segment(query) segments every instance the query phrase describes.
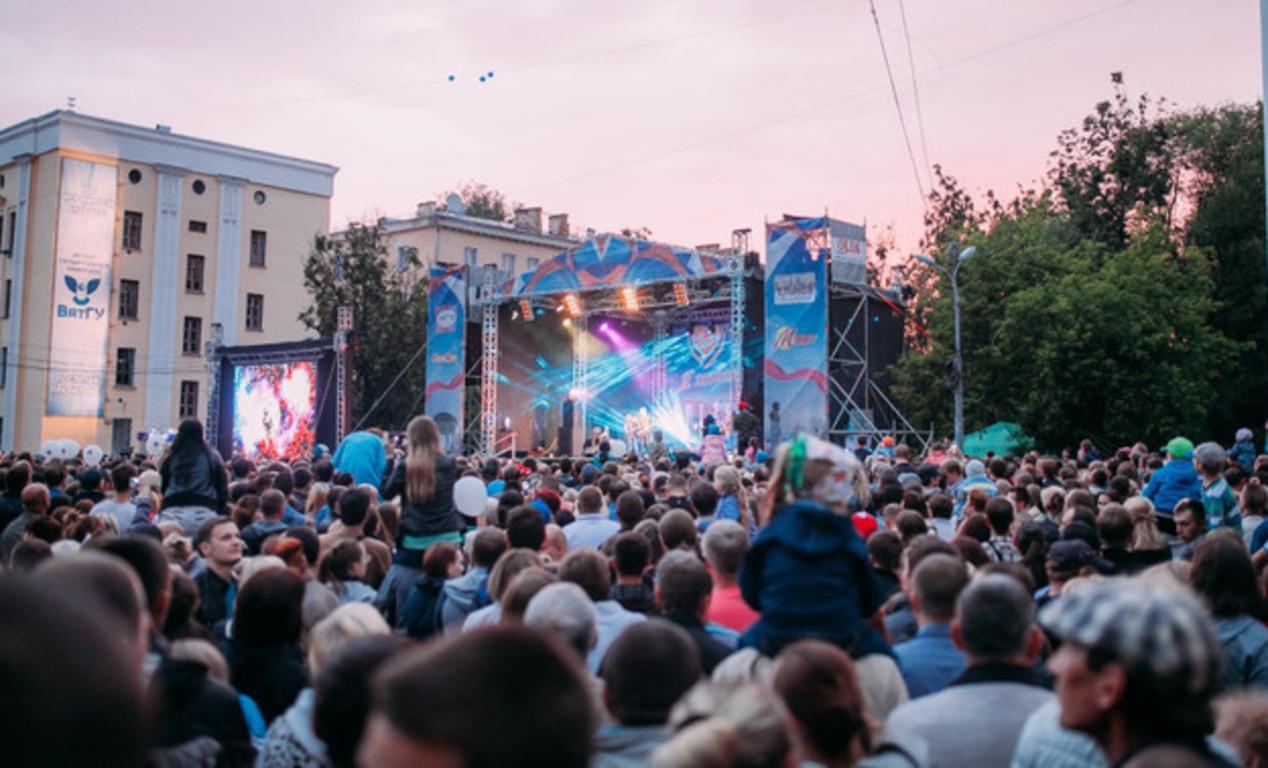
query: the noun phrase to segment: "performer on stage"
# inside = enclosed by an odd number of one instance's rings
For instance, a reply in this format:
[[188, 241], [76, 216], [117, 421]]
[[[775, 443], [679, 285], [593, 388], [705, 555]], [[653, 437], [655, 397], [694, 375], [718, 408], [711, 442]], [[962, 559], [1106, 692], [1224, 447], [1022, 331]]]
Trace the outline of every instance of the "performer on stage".
[[642, 407], [635, 413], [627, 415], [625, 421], [625, 432], [629, 451], [637, 455], [641, 456], [646, 452], [652, 432], [653, 420], [646, 407]]

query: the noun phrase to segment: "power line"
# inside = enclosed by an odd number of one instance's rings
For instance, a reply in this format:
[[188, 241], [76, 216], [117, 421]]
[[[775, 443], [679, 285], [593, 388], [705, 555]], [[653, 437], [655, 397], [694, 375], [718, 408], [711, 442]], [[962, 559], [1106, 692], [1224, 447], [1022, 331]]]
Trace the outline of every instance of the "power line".
[[896, 109], [906, 148], [918, 188], [922, 205], [927, 212], [928, 202], [918, 164], [913, 151], [910, 137], [886, 48], [881, 27], [874, 0], [869, 0], [870, 7], [894, 104]]
[[929, 176], [929, 185], [933, 186], [932, 171], [932, 164], [930, 160], [926, 139], [926, 134], [923, 122], [923, 115], [917, 73], [914, 61], [914, 57], [905, 10], [904, 0], [898, 0], [899, 7], [912, 81], [915, 111], [917, 116], [918, 130], [926, 172]]

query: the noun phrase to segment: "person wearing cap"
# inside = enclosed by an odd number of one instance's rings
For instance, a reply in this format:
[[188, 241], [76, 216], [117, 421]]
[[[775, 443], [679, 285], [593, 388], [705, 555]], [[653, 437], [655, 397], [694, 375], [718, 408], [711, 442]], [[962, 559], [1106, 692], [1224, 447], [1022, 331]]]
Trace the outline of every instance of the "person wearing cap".
[[1166, 450], [1169, 460], [1154, 472], [1141, 494], [1153, 502], [1159, 529], [1164, 533], [1172, 536], [1176, 534], [1173, 511], [1180, 500], [1200, 498], [1202, 491], [1201, 482], [1191, 459], [1194, 449], [1193, 443], [1184, 437], [1176, 437], [1167, 444]]
[[1223, 655], [1213, 625], [1200, 605], [1187, 591], [1160, 588], [1135, 579], [1112, 579], [1085, 585], [1048, 606], [1039, 617], [1044, 626], [1063, 643], [1048, 665], [1056, 679], [1061, 726], [1091, 735], [1111, 765], [1133, 768], [1148, 766], [1221, 766], [1230, 764], [1213, 752], [1204, 737], [1215, 729], [1212, 700], [1221, 687]]
[[1064, 539], [1054, 543], [1049, 550], [1045, 563], [1045, 571], [1049, 581], [1048, 585], [1038, 590], [1035, 595], [1036, 608], [1041, 608], [1061, 596], [1066, 583], [1076, 578], [1096, 574], [1098, 570], [1098, 553], [1083, 539]]
[[1251, 429], [1244, 427], [1237, 430], [1234, 445], [1229, 449], [1227, 457], [1230, 461], [1236, 461], [1248, 475], [1252, 470], [1256, 456], [1256, 452], [1253, 442], [1253, 433]]

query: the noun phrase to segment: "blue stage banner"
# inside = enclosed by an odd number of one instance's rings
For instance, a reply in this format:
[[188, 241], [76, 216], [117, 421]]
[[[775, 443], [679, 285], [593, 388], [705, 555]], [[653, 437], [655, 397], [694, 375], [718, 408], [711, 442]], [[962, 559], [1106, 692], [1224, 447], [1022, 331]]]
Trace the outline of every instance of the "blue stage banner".
[[767, 248], [765, 294], [766, 321], [764, 387], [766, 440], [771, 448], [801, 432], [824, 437], [828, 429], [826, 253], [812, 253], [807, 242], [806, 233], [825, 228], [824, 219], [800, 219], [767, 226]]
[[465, 373], [465, 309], [467, 290], [467, 279], [464, 266], [454, 266], [446, 268], [434, 268], [430, 271], [428, 317], [428, 351], [426, 373], [425, 413], [436, 421], [441, 435], [442, 447], [448, 454], [455, 455], [461, 451], [462, 439]]

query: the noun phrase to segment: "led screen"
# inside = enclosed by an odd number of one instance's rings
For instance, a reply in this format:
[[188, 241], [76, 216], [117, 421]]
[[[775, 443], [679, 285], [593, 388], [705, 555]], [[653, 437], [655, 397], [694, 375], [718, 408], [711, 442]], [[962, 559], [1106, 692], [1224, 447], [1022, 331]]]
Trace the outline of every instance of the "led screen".
[[316, 362], [297, 362], [286, 364], [258, 365], [243, 365], [234, 367], [233, 386], [233, 433], [234, 451], [253, 459], [261, 458], [290, 460], [311, 456], [315, 441], [315, 412], [317, 381]]

